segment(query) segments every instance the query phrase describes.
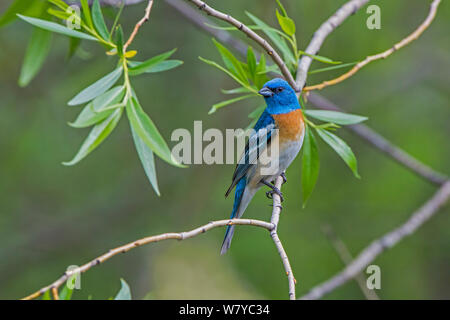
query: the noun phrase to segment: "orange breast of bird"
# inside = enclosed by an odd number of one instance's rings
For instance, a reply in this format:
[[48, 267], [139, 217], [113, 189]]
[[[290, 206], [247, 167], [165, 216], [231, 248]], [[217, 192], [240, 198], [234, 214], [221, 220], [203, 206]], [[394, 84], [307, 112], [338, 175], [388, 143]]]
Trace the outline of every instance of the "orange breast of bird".
[[279, 140], [280, 144], [282, 144], [300, 139], [304, 131], [305, 126], [304, 122], [304, 118], [301, 109], [297, 109], [288, 113], [281, 114], [277, 114], [271, 115], [275, 121], [276, 126], [279, 130]]

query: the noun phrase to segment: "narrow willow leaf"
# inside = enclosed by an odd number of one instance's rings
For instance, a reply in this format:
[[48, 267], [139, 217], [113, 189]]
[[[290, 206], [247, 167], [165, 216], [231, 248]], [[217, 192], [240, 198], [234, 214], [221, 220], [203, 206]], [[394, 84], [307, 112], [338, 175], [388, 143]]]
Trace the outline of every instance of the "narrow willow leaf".
[[228, 70], [241, 80], [242, 82], [247, 83], [248, 83], [247, 77], [245, 72], [244, 71], [240, 62], [230, 51], [217, 41], [214, 38], [212, 39], [222, 58]]
[[72, 106], [82, 104], [91, 100], [102, 94], [112, 87], [115, 84], [122, 74], [124, 68], [120, 67], [115, 70], [102, 78], [83, 90], [78, 94], [71, 100], [69, 101], [68, 105]]
[[329, 71], [338, 69], [343, 68], [344, 68], [355, 65], [359, 62], [350, 62], [352, 63], [347, 63], [334, 66], [323, 68], [313, 70], [308, 72], [308, 74], [314, 74]]
[[59, 295], [59, 299], [62, 300], [71, 300], [72, 295], [73, 291], [74, 290], [67, 287], [69, 286], [65, 285], [63, 289], [62, 289], [60, 294]]
[[316, 129], [317, 132], [322, 139], [340, 156], [353, 172], [353, 173], [356, 178], [360, 178], [357, 169], [357, 161], [355, 156], [353, 152], [346, 142], [337, 136], [330, 132], [326, 130], [322, 129]]
[[247, 50], [247, 62], [249, 74], [253, 82], [255, 82], [256, 77], [256, 73], [257, 65], [256, 60], [252, 47], [249, 46]]
[[255, 16], [248, 12], [246, 12], [247, 16], [257, 25], [263, 30], [263, 31], [270, 39], [281, 51], [286, 61], [292, 63], [292, 64], [296, 64], [297, 62], [292, 52], [284, 39], [278, 34], [272, 30], [270, 29], [273, 29], [261, 20]]
[[319, 160], [317, 145], [315, 137], [311, 129], [308, 126], [304, 129], [306, 130], [303, 144], [302, 149], [303, 149], [302, 168], [302, 185], [303, 207], [305, 207], [307, 202], [315, 187], [319, 172], [320, 164], [320, 158]]
[[121, 279], [121, 288], [120, 290], [114, 299], [115, 300], [131, 300], [132, 298], [130, 289], [128, 285], [125, 281], [126, 280]]
[[121, 26], [119, 25], [116, 29], [116, 34], [115, 32], [116, 37], [116, 41], [117, 51], [119, 56], [123, 56], [123, 44], [124, 46], [123, 39], [123, 30]]
[[123, 86], [116, 86], [103, 94], [94, 99], [92, 103], [93, 110], [96, 112], [100, 112], [105, 108], [112, 105], [116, 104], [124, 97], [125, 93], [125, 87]]
[[88, 0], [80, 0], [83, 11], [84, 17], [88, 27], [92, 29], [93, 29], [93, 23], [91, 14], [89, 5]]
[[276, 14], [278, 21], [279, 24], [282, 29], [287, 35], [292, 36], [294, 35], [296, 30], [294, 21], [290, 18], [286, 16], [281, 15], [277, 8], [276, 13]]
[[339, 61], [335, 61], [329, 58], [317, 55], [310, 54], [305, 52], [301, 50], [299, 50], [299, 52], [300, 54], [308, 56], [315, 60], [325, 63], [332, 64], [340, 64], [343, 62]]
[[171, 56], [176, 50], [177, 49], [171, 49], [173, 50], [158, 55], [151, 58], [143, 62], [139, 63], [132, 64], [132, 66], [129, 70], [129, 74], [135, 76], [135, 75], [139, 75], [143, 73], [149, 72], [152, 68], [156, 68], [159, 64], [163, 62]]
[[[170, 70], [175, 68], [183, 64], [183, 61], [179, 60], [167, 60], [161, 62], [146, 69], [145, 73], [156, 73]], [[139, 62], [129, 62], [130, 66], [136, 66], [140, 64]]]
[[93, 22], [97, 31], [104, 40], [108, 40], [110, 36], [109, 32], [105, 23], [103, 15], [101, 9], [100, 4], [98, 0], [94, 0], [92, 7], [92, 14]]
[[120, 119], [124, 109], [120, 108], [115, 110], [111, 115], [107, 118], [93, 127], [93, 128], [83, 143], [75, 157], [71, 161], [67, 162], [63, 162], [64, 165], [69, 166], [76, 164], [84, 158], [91, 152], [96, 148], [106, 139], [116, 126]]
[[277, 3], [280, 8], [281, 9], [284, 16], [287, 16], [287, 12], [283, 5], [282, 4], [279, 0], [276, 0]]
[[215, 67], [224, 72], [232, 78], [237, 82], [243, 86], [246, 87], [249, 85], [243, 82], [243, 81], [228, 70], [215, 62], [210, 60], [205, 59], [201, 57], [199, 57], [200, 60], [206, 63]]
[[306, 115], [326, 122], [330, 122], [341, 125], [347, 125], [356, 124], [364, 121], [368, 119], [367, 117], [351, 114], [341, 112], [325, 110], [305, 110]]
[[247, 93], [252, 92], [252, 91], [245, 87], [241, 87], [237, 88], [228, 90], [222, 89], [222, 93], [227, 94], [234, 94]]
[[97, 41], [96, 38], [84, 33], [74, 30], [68, 28], [62, 25], [52, 22], [40, 19], [25, 16], [18, 14], [18, 17], [27, 22], [33, 25], [41, 28], [46, 30], [62, 34], [67, 36], [80, 38], [86, 40]]
[[266, 74], [272, 72], [276, 72], [280, 73], [279, 67], [275, 64], [268, 66], [266, 66], [265, 70], [257, 73], [258, 75], [262, 74]]
[[67, 4], [62, 0], [46, 0], [49, 2], [55, 5], [61, 9], [62, 10], [64, 11], [70, 6]]
[[252, 97], [254, 97], [254, 94], [248, 94], [250, 95], [246, 95], [238, 97], [224, 101], [221, 102], [213, 105], [209, 111], [208, 114], [211, 114], [215, 112], [219, 109], [230, 104], [246, 99]]
[[155, 164], [153, 152], [151, 150], [139, 136], [131, 126], [131, 130], [136, 149], [142, 164], [145, 172], [154, 190], [158, 196], [160, 196], [160, 192], [158, 187], [157, 176], [155, 168]]
[[175, 166], [184, 167], [184, 166], [177, 162], [173, 156], [165, 141], [154, 124], [150, 117], [146, 114], [137, 100], [133, 96], [128, 102], [126, 107], [127, 115], [131, 125], [136, 132], [139, 136], [153, 152], [165, 161]]
[[18, 83], [22, 87], [27, 86], [30, 82], [37, 74], [40, 70], [50, 50], [52, 36], [51, 32], [35, 27], [26, 52], [19, 79]]
[[58, 10], [53, 8], [49, 8], [47, 11], [49, 14], [55, 17], [60, 19], [65, 20], [69, 19], [72, 15], [71, 13], [63, 11]]
[[104, 110], [100, 112], [95, 112], [93, 108], [93, 102], [87, 104], [80, 113], [75, 121], [71, 123], [69, 123], [69, 125], [75, 128], [83, 128], [88, 127], [100, 122], [101, 121], [108, 117], [113, 111], [114, 110]]

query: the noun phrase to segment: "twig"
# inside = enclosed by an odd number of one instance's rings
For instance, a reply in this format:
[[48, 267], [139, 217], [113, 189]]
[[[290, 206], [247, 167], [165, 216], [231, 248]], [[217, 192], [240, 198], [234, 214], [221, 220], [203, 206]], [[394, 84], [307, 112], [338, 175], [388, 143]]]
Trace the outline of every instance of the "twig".
[[[419, 176], [436, 185], [441, 185], [447, 181], [449, 177], [435, 170], [421, 162], [400, 148], [391, 143], [385, 138], [366, 125], [358, 124], [345, 127], [388, 156], [393, 159]], [[314, 93], [311, 93], [307, 100], [318, 108], [322, 109], [338, 111], [344, 111], [335, 104], [324, 97]]]
[[[288, 278], [289, 288], [289, 296], [292, 301], [296, 299], [295, 289], [296, 281], [287, 255], [277, 234], [277, 229], [282, 209], [280, 196], [274, 192], [273, 197], [273, 208], [272, 212], [271, 223], [274, 227], [271, 231], [271, 236], [278, 250], [280, 256], [282, 260], [285, 271]], [[283, 183], [283, 179], [280, 175], [275, 182], [275, 186], [280, 190]]]
[[[332, 32], [344, 21], [351, 15], [353, 14], [368, 2], [370, 0], [352, 0], [347, 2], [342, 6], [328, 19], [321, 25], [314, 34], [312, 39], [304, 52], [314, 55], [317, 54], [327, 36]], [[310, 56], [303, 55], [298, 65], [296, 80], [298, 86], [302, 89], [305, 85], [309, 68], [313, 60]]]
[[305, 295], [300, 299], [319, 299], [356, 276], [360, 272], [379, 255], [386, 250], [391, 248], [404, 238], [409, 235], [413, 234], [416, 230], [438, 212], [439, 208], [443, 206], [450, 198], [450, 181], [448, 181], [420, 208], [415, 212], [411, 216], [404, 224], [374, 241], [359, 254], [357, 258], [352, 261], [344, 270], [325, 282], [313, 288]]
[[283, 60], [273, 47], [263, 38], [249, 28], [244, 24], [233, 17], [229, 15], [216, 10], [209, 6], [205, 2], [198, 0], [188, 0], [198, 7], [201, 10], [205, 12], [209, 15], [224, 21], [234, 26], [239, 30], [246, 34], [250, 38], [260, 45], [267, 53], [278, 66], [280, 70], [288, 83], [299, 93], [300, 89], [297, 85], [292, 75]]
[[[327, 224], [321, 227], [322, 231], [326, 236], [329, 241], [337, 253], [339, 257], [344, 264], [344, 265], [348, 265], [353, 260], [352, 256], [344, 242], [338, 237], [331, 226]], [[355, 276], [355, 280], [358, 284], [360, 288], [366, 299], [371, 300], [379, 300], [379, 298], [375, 291], [368, 288], [366, 284], [366, 277], [360, 272]]]
[[136, 24], [132, 33], [129, 38], [125, 44], [123, 48], [123, 50], [125, 53], [128, 47], [132, 42], [137, 34], [140, 28], [143, 24], [149, 20], [150, 15], [153, 4], [153, 0], [149, 0], [148, 4], [145, 10], [145, 14], [143, 18]]
[[[83, 273], [95, 266], [106, 261], [119, 254], [127, 252], [137, 247], [151, 243], [170, 239], [183, 240], [194, 237], [212, 229], [232, 225], [249, 225], [263, 228], [269, 231], [275, 245], [279, 252], [286, 272], [288, 276], [289, 284], [289, 295], [291, 299], [295, 299], [295, 291], [293, 274], [283, 246], [278, 237], [275, 223], [278, 223], [281, 206], [279, 206], [280, 200], [279, 195], [273, 194], [274, 207], [272, 219], [270, 223], [265, 221], [250, 219], [233, 219], [214, 221], [202, 226], [196, 228], [190, 231], [178, 233], [167, 233], [143, 238], [110, 250], [104, 254], [77, 268], [67, 271], [58, 279], [49, 285], [44, 287], [28, 296], [22, 299], [27, 300], [35, 299], [51, 289], [55, 299], [59, 297], [57, 289], [68, 280], [71, 276]], [[280, 177], [277, 181], [277, 186], [281, 185]]]
[[362, 68], [371, 62], [377, 60], [386, 58], [398, 50], [415, 40], [419, 38], [422, 33], [427, 29], [433, 20], [436, 14], [439, 5], [442, 0], [435, 0], [430, 4], [430, 9], [428, 15], [422, 24], [412, 33], [408, 36], [397, 43], [391, 48], [381, 53], [367, 57], [362, 61], [356, 64], [352, 69], [338, 77], [334, 79], [325, 81], [319, 84], [305, 87], [303, 89], [304, 92], [315, 90], [321, 90], [326, 87], [337, 84], [344, 81], [352, 76]]
[[56, 288], [52, 288], [51, 293], [52, 291], [53, 297], [54, 300], [59, 300], [59, 296], [57, 288], [55, 287]]

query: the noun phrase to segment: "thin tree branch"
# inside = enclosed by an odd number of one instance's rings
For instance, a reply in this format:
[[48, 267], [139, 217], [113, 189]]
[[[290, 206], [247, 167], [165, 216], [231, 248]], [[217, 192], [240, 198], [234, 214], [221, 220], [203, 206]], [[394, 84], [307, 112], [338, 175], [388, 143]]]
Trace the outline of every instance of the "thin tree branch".
[[[276, 246], [283, 263], [284, 268], [286, 272], [288, 278], [289, 290], [289, 297], [292, 301], [296, 299], [295, 288], [296, 282], [289, 260], [280, 240], [277, 233], [277, 229], [282, 209], [280, 196], [274, 192], [273, 197], [273, 208], [272, 212], [271, 223], [274, 227], [271, 231], [271, 236]], [[280, 175], [275, 182], [275, 186], [280, 190], [283, 183], [283, 179]]]
[[[363, 139], [371, 145], [410, 170], [414, 173], [432, 183], [437, 185], [441, 185], [447, 181], [449, 177], [435, 170], [421, 162], [400, 148], [395, 145], [366, 125], [360, 124], [345, 127]], [[314, 93], [311, 93], [308, 98], [308, 101], [318, 108], [322, 109], [338, 111], [344, 111], [335, 104], [324, 97]]]
[[[273, 197], [274, 206], [272, 218], [270, 223], [265, 221], [250, 219], [233, 219], [214, 221], [186, 232], [176, 233], [167, 233], [143, 238], [110, 250], [104, 254], [77, 268], [65, 272], [59, 279], [22, 299], [29, 300], [34, 299], [42, 295], [50, 289], [55, 298], [58, 298], [58, 288], [66, 282], [71, 277], [83, 273], [121, 253], [127, 252], [137, 247], [152, 243], [170, 239], [183, 240], [195, 237], [212, 229], [232, 225], [248, 225], [263, 228], [268, 230], [281, 257], [289, 282], [289, 295], [291, 299], [295, 299], [295, 280], [293, 276], [291, 267], [282, 244], [277, 234], [277, 224], [279, 219], [279, 215], [281, 211], [280, 199], [278, 195], [274, 194]], [[276, 183], [279, 187], [282, 182], [279, 177]]]
[[[340, 24], [366, 4], [370, 0], [352, 0], [347, 2], [342, 6], [328, 19], [321, 25], [314, 34], [312, 39], [304, 52], [314, 55], [317, 54], [327, 36], [337, 28]], [[309, 68], [313, 60], [310, 56], [303, 55], [300, 60], [298, 66], [296, 78], [297, 86], [301, 88], [305, 86]]]
[[435, 214], [450, 198], [450, 181], [448, 181], [421, 207], [415, 212], [411, 216], [404, 224], [386, 234], [382, 237], [374, 241], [359, 254], [357, 258], [352, 261], [344, 270], [325, 282], [313, 288], [305, 295], [300, 299], [318, 299], [337, 288], [356, 276], [360, 272], [383, 252], [391, 248], [407, 236], [412, 234]]
[[205, 12], [209, 15], [226, 22], [234, 26], [245, 34], [254, 41], [261, 46], [278, 66], [286, 80], [292, 87], [295, 91], [299, 92], [300, 90], [295, 81], [292, 75], [281, 57], [271, 45], [267, 41], [245, 25], [241, 22], [233, 17], [229, 15], [216, 10], [209, 6], [205, 2], [198, 0], [187, 0], [195, 5], [201, 10]]
[[[331, 226], [327, 224], [321, 227], [322, 231], [325, 235], [337, 253], [342, 262], [346, 265], [352, 262], [353, 258], [350, 252], [345, 244], [336, 234]], [[355, 280], [360, 288], [366, 299], [371, 300], [379, 300], [379, 298], [375, 291], [368, 288], [366, 284], [366, 278], [363, 273], [359, 272], [355, 277]]]
[[381, 53], [367, 57], [362, 61], [356, 64], [352, 69], [338, 77], [334, 79], [325, 81], [319, 84], [305, 87], [302, 90], [306, 92], [314, 90], [321, 90], [326, 87], [337, 84], [344, 81], [352, 76], [362, 68], [371, 62], [377, 60], [386, 58], [392, 54], [396, 51], [402, 48], [420, 37], [420, 36], [430, 25], [435, 17], [437, 10], [441, 0], [435, 0], [430, 4], [430, 9], [428, 15], [421, 25], [420, 23], [418, 28], [408, 36], [397, 43], [391, 48]]
[[142, 25], [149, 20], [150, 15], [153, 4], [153, 0], [149, 0], [148, 4], [145, 10], [145, 14], [143, 18], [136, 24], [134, 29], [132, 33], [129, 38], [125, 44], [123, 48], [123, 50], [125, 53], [128, 47], [133, 41], [139, 30]]

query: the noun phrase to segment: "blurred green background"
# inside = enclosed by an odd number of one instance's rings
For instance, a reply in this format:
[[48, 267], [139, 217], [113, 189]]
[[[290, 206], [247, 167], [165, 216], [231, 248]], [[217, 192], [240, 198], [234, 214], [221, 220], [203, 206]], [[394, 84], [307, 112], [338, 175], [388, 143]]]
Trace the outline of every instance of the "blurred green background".
[[[64, 167], [61, 162], [71, 159], [90, 129], [73, 129], [66, 123], [74, 120], [80, 109], [65, 105], [75, 94], [113, 68], [116, 58], [106, 57], [101, 47], [91, 43], [83, 43], [83, 49], [91, 53], [91, 59], [74, 58], [66, 62], [68, 38], [55, 35], [50, 56], [38, 77], [26, 88], [18, 88], [17, 81], [26, 47], [32, 28], [20, 20], [0, 29], [0, 299], [14, 299], [22, 297], [55, 280], [70, 265], [80, 265], [114, 247], [148, 235], [188, 230], [211, 220], [228, 218], [233, 198], [224, 199], [224, 193], [231, 180], [234, 165], [192, 165], [186, 169], [178, 169], [156, 160], [161, 195], [158, 199], [148, 182], [134, 148], [127, 119], [123, 118], [114, 133], [94, 152], [75, 167]], [[329, 147], [320, 141], [321, 170], [318, 183], [306, 209], [301, 209], [301, 157], [287, 170], [288, 183], [282, 188], [286, 199], [278, 231], [289, 256], [297, 281], [298, 296], [343, 269], [342, 263], [320, 227], [328, 223], [355, 255], [374, 239], [400, 224], [437, 189], [341, 128], [337, 133], [350, 144], [358, 158], [361, 180], [355, 179], [348, 168]], [[287, 280], [279, 257], [268, 234], [260, 228], [238, 227], [231, 250], [224, 256], [218, 255], [224, 230], [216, 229], [188, 241], [168, 241], [139, 248], [92, 269], [81, 277], [81, 289], [74, 293], [74, 299], [104, 299], [115, 295], [119, 289], [121, 276], [130, 284], [133, 298], [166, 299], [244, 298], [287, 299]], [[350, 79], [320, 92], [350, 112], [369, 116], [367, 124], [433, 168], [450, 175], [449, 40], [450, 3], [443, 1], [434, 22], [421, 38], [385, 60], [372, 63]], [[232, 105], [210, 116], [206, 114], [212, 104], [225, 99], [219, 89], [236, 87], [232, 80], [199, 60], [198, 56], [219, 60], [210, 36], [197, 29], [163, 1], [156, 1], [150, 20], [141, 30], [133, 45], [141, 59], [178, 47], [174, 58], [185, 62], [181, 67], [167, 72], [138, 77], [133, 81], [141, 102], [171, 146], [170, 135], [175, 128], [193, 129], [193, 120], [203, 120], [203, 128], [240, 128], [248, 125], [247, 114], [262, 102], [254, 99]], [[383, 299], [450, 298], [450, 209], [448, 205], [420, 230], [374, 261], [381, 269], [381, 289], [376, 292]], [[381, 7], [381, 30], [368, 30], [365, 23], [368, 16], [364, 9], [350, 18], [327, 39], [319, 54], [346, 62], [355, 61], [388, 48], [415, 29], [428, 13], [430, 1], [382, 0], [373, 2]], [[296, 20], [300, 47], [304, 49], [318, 26], [346, 1], [283, 0], [290, 16]], [[248, 22], [244, 12], [248, 10], [275, 26], [275, 0], [209, 0], [211, 5]], [[270, 202], [260, 190], [245, 213], [245, 218], [270, 219]], [[328, 295], [326, 299], [364, 299], [359, 287], [353, 280]], [[127, 35], [146, 7], [142, 4], [125, 8], [122, 22]], [[337, 71], [309, 76], [308, 85], [331, 78], [343, 72]], [[0, 9], [2, 13], [12, 1], [1, 1]], [[311, 69], [327, 66], [315, 61]]]

